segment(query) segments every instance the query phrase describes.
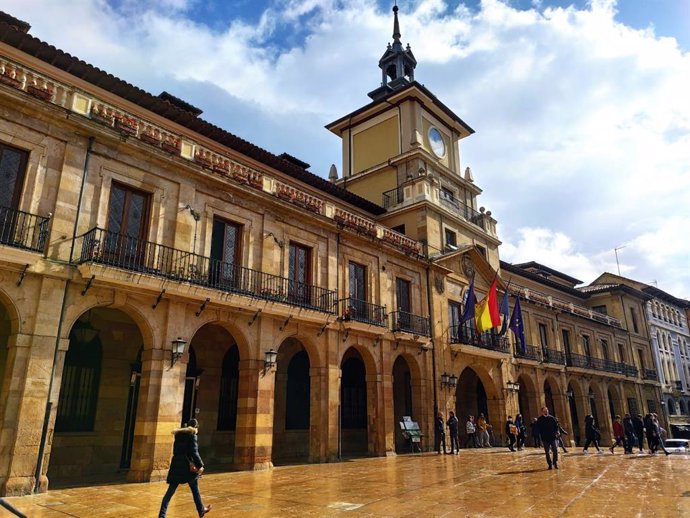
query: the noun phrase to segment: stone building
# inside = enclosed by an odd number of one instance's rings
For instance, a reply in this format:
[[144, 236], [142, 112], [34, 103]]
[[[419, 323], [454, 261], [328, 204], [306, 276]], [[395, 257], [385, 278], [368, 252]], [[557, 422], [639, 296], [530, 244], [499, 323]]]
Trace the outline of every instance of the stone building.
[[[275, 155], [201, 119], [201, 110], [169, 94], [152, 95], [30, 36], [28, 25], [5, 14], [0, 17], [0, 483], [2, 494], [21, 494], [55, 485], [117, 480], [160, 481], [169, 466], [173, 429], [193, 416], [201, 422], [200, 446], [210, 469], [264, 469], [286, 462], [328, 462], [359, 455], [386, 455], [409, 451], [398, 425], [404, 415], [419, 421], [430, 447], [433, 412], [456, 409], [461, 416], [483, 412], [500, 432], [507, 414], [533, 414], [542, 401], [553, 402], [558, 413], [570, 419], [565, 398], [571, 388], [582, 413], [591, 389], [599, 417], [608, 416], [607, 390], [617, 406], [634, 397], [641, 410], [652, 385], [631, 368], [652, 365], [642, 336], [633, 335], [614, 317], [601, 317], [586, 307], [590, 296], [573, 289], [566, 275], [555, 283], [526, 268], [500, 263], [495, 218], [476, 201], [481, 192], [468, 168], [461, 168], [459, 142], [474, 131], [414, 78], [416, 61], [409, 46], [403, 47], [395, 8], [393, 42], [381, 57], [382, 85], [371, 93], [372, 102], [327, 126], [343, 140], [343, 177], [333, 168], [328, 182], [290, 154]], [[480, 299], [493, 282], [525, 297], [533, 323], [570, 321], [573, 344], [581, 333], [610, 341], [613, 362], [622, 343], [629, 372], [605, 372], [590, 365], [560, 365], [540, 358], [515, 358], [509, 336], [490, 331], [478, 336], [459, 320], [471, 278]], [[558, 348], [560, 326], [544, 350]], [[564, 298], [563, 308], [547, 302], [552, 293]]]
[[678, 426], [682, 426], [687, 435], [690, 430], [685, 428], [690, 422], [690, 334], [688, 316], [690, 309], [690, 301], [680, 299], [654, 286], [609, 273], [604, 273], [591, 284], [602, 286], [614, 283], [620, 283], [645, 293], [648, 297], [643, 312], [639, 315], [630, 315], [639, 325], [647, 328], [650, 336], [654, 362], [658, 374], [663, 396], [661, 400], [662, 410], [669, 422], [672, 435], [679, 432]]

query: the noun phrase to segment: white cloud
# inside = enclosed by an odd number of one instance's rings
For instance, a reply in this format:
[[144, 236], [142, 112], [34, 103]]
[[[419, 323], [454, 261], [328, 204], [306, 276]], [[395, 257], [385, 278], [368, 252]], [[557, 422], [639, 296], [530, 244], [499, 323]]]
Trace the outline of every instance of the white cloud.
[[[615, 0], [592, 0], [587, 9], [547, 7], [548, 2], [533, 0], [531, 9], [521, 11], [500, 0], [483, 0], [479, 10], [441, 0], [414, 0], [401, 6], [400, 19], [403, 43], [410, 42], [419, 63], [415, 76], [478, 132], [461, 143], [463, 166], [471, 165], [477, 182], [484, 190], [481, 202], [498, 217], [504, 241], [503, 257], [536, 260], [588, 281], [604, 270], [615, 271], [613, 248], [628, 242], [620, 272], [645, 281], [656, 279], [678, 296], [690, 297], [690, 251], [679, 244], [690, 228], [690, 98], [686, 92], [690, 79], [690, 54], [681, 50], [673, 39], [656, 37], [652, 28], [637, 31], [615, 21]], [[374, 0], [277, 0], [254, 25], [236, 20], [213, 21], [213, 28], [188, 19], [198, 0], [154, 0], [125, 3], [117, 10], [104, 0], [71, 0], [67, 1], [5, 0], [3, 10], [30, 22], [35, 35], [155, 94], [162, 90], [185, 93], [184, 98], [205, 110], [205, 118], [273, 152], [289, 151], [315, 166], [311, 169], [325, 176], [332, 161], [340, 165], [340, 143], [321, 126], [369, 102], [366, 93], [379, 85], [378, 61], [392, 35], [391, 10], [380, 10]]]

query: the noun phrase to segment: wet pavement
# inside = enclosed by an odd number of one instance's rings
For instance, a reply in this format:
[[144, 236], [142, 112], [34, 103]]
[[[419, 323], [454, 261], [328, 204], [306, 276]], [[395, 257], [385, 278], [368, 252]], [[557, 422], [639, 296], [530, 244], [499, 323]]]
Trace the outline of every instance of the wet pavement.
[[[350, 460], [339, 463], [277, 467], [271, 471], [207, 474], [199, 481], [204, 503], [213, 507], [207, 518], [238, 516], [256, 517], [329, 516], [378, 517], [382, 516], [525, 517], [690, 517], [690, 455], [654, 455], [568, 454], [559, 461], [559, 470], [548, 471], [542, 454], [533, 448], [512, 454], [504, 449], [495, 448], [483, 450], [464, 450], [458, 455], [424, 454]], [[53, 490], [46, 494], [6, 499], [30, 518], [101, 517], [157, 517], [160, 501], [167, 487], [165, 483], [120, 484]], [[168, 518], [197, 517], [188, 486], [181, 485], [168, 510]], [[13, 516], [0, 508], [0, 517]]]

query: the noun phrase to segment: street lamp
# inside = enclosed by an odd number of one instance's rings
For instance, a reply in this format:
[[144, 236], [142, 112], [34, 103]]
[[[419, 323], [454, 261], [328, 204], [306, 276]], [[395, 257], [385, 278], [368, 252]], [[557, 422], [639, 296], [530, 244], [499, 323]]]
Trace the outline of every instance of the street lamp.
[[277, 353], [272, 347], [270, 350], [265, 352], [264, 369], [267, 370], [276, 366], [277, 362]]
[[508, 381], [506, 385], [507, 385], [507, 390], [511, 392], [519, 392], [520, 388], [520, 386], [519, 382]]
[[177, 361], [181, 358], [184, 353], [187, 342], [180, 337], [171, 341], [171, 367], [174, 366]]

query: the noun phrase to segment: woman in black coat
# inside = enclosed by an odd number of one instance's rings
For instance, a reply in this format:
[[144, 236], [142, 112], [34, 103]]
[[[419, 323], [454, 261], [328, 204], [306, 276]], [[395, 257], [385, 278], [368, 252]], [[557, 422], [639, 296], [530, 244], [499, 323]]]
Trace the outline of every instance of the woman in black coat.
[[[189, 484], [199, 516], [201, 518], [211, 510], [211, 506], [204, 507], [202, 501], [198, 486], [198, 479], [204, 471], [204, 464], [199, 454], [197, 437], [198, 429], [198, 423], [196, 419], [191, 419], [185, 427], [176, 429], [172, 432], [175, 436], [171, 463], [166, 480], [169, 485], [168, 489], [163, 498], [158, 518], [165, 518], [169, 503], [177, 488], [181, 484]], [[197, 468], [196, 472], [191, 470], [192, 463]]]
[[600, 433], [596, 425], [593, 415], [591, 414], [585, 417], [585, 431], [586, 441], [584, 447], [583, 453], [588, 453], [588, 446], [593, 443], [598, 453], [603, 453], [599, 447], [599, 443]]

